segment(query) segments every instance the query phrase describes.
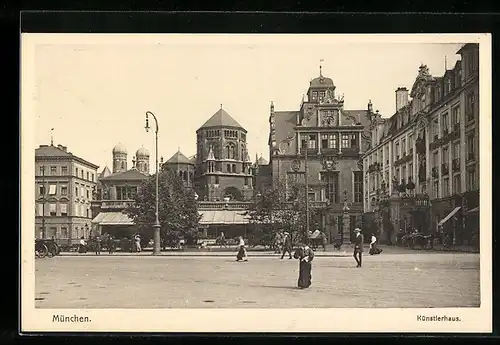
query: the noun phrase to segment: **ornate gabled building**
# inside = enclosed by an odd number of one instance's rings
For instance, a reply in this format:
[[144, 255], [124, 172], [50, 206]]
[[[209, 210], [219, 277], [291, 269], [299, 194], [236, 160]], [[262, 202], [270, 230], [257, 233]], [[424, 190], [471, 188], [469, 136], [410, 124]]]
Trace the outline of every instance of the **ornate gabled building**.
[[382, 241], [394, 242], [396, 231], [416, 228], [425, 233], [452, 233], [457, 243], [472, 241], [472, 234], [478, 226], [479, 193], [477, 179], [479, 170], [478, 151], [479, 106], [478, 101], [479, 69], [477, 44], [466, 44], [457, 53], [462, 57], [451, 70], [447, 70], [442, 77], [433, 77], [425, 65], [421, 65], [409, 95], [405, 88], [399, 88], [396, 92], [396, 113], [390, 118], [375, 117], [372, 121], [372, 146], [363, 157], [365, 190], [364, 207], [367, 213], [375, 213]]
[[252, 176], [250, 169], [252, 163], [249, 158], [247, 149], [246, 130], [221, 107], [219, 110], [197, 130], [197, 147], [195, 173], [195, 190], [202, 200], [215, 201], [227, 198], [239, 201], [250, 199], [253, 195]]
[[349, 241], [354, 228], [361, 225], [363, 210], [363, 188], [362, 167], [359, 163], [361, 154], [369, 148], [369, 127], [373, 113], [371, 103], [366, 109], [348, 110], [344, 108], [344, 97], [336, 96], [336, 88], [332, 79], [322, 75], [320, 65], [320, 75], [311, 81], [307, 93], [303, 99], [299, 111], [276, 111], [273, 102], [271, 102], [269, 119], [270, 127], [269, 142], [270, 168], [273, 182], [280, 180], [285, 182], [286, 187], [295, 182], [303, 182], [305, 173], [305, 154], [307, 150], [309, 191], [308, 196], [312, 206], [321, 209], [321, 219], [316, 220], [331, 242], [335, 240]]

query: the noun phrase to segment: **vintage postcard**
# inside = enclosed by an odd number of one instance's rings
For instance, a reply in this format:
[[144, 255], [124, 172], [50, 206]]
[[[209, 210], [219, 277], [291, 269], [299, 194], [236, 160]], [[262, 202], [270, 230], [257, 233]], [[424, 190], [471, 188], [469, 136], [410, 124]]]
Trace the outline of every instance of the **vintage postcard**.
[[492, 328], [491, 128], [491, 36], [487, 34], [417, 35], [183, 35], [22, 34], [21, 66], [22, 192], [21, 331], [206, 332], [489, 332]]

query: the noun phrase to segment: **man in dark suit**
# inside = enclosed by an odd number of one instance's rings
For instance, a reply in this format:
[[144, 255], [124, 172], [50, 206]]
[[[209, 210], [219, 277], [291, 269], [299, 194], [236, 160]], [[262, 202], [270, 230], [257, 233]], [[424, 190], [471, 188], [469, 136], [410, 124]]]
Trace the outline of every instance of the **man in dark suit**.
[[281, 257], [282, 260], [287, 252], [288, 252], [289, 256], [289, 259], [292, 259], [292, 252], [291, 254], [292, 248], [292, 244], [290, 235], [287, 231], [283, 234], [285, 235], [284, 239], [282, 256]]
[[355, 234], [354, 245], [354, 252], [353, 256], [355, 259], [357, 263], [357, 267], [362, 267], [362, 259], [363, 247], [364, 237], [359, 228], [355, 228], [354, 230]]

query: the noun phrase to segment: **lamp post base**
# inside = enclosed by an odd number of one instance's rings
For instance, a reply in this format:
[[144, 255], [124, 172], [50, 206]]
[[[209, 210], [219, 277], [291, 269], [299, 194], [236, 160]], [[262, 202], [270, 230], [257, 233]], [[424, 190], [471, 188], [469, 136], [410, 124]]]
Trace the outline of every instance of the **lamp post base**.
[[161, 243], [160, 233], [161, 225], [159, 224], [154, 224], [153, 227], [154, 237], [154, 242], [153, 255], [161, 255]]

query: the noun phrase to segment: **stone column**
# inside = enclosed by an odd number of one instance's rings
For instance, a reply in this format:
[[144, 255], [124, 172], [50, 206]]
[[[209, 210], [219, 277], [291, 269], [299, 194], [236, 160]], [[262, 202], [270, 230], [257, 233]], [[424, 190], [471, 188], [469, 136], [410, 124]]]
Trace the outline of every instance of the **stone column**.
[[109, 199], [112, 200], [116, 200], [117, 198], [117, 193], [116, 186], [112, 186], [109, 190]]
[[[321, 145], [322, 141], [320, 134], [321, 136], [320, 132], [317, 132], [317, 154], [319, 155], [321, 152], [321, 147], [322, 149]], [[319, 111], [318, 113], [318, 118], [319, 116]]]
[[302, 141], [301, 140], [301, 133], [297, 133], [297, 153], [300, 154], [301, 152]]
[[363, 149], [362, 151], [362, 142], [361, 131], [359, 131], [358, 134], [358, 152], [361, 153], [362, 153]]
[[388, 192], [390, 196], [392, 194], [392, 190], [393, 168], [392, 169], [393, 161], [393, 141], [389, 141], [389, 156], [388, 158], [389, 162], [388, 167], [389, 177], [389, 181], [385, 181], [388, 185]]
[[[463, 91], [460, 96], [460, 155], [459, 153], [460, 161], [461, 183], [460, 187], [462, 194], [466, 189], [466, 175], [467, 147], [467, 139], [465, 135], [466, 119], [465, 112], [466, 108], [466, 99], [465, 94]], [[475, 173], [479, 176], [477, 172]]]
[[[342, 132], [339, 131], [338, 134], [338, 149], [339, 155], [342, 151]], [[339, 123], [340, 121], [340, 115], [339, 117]]]

